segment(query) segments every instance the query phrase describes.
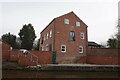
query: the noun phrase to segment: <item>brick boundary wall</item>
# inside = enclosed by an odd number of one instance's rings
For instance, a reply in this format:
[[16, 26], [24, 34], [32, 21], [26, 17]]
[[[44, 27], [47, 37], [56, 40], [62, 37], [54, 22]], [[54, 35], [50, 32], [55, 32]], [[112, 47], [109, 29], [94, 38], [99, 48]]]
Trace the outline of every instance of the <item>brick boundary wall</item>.
[[[92, 49], [88, 49], [88, 51], [87, 56], [82, 56], [76, 59], [78, 61], [75, 61], [75, 63], [80, 64], [86, 64], [84, 63], [88, 64], [92, 64], [105, 65], [115, 65], [120, 64], [119, 59], [120, 55], [118, 55], [118, 52], [120, 49], [115, 49], [101, 48], [103, 49], [99, 48], [94, 48]], [[7, 55], [4, 54], [6, 58], [6, 59], [15, 60], [15, 61], [17, 60], [19, 64], [24, 65], [32, 65], [30, 66], [34, 65], [38, 65], [34, 62], [30, 62], [32, 61], [25, 59], [25, 56], [22, 55], [21, 57], [19, 56], [18, 51], [18, 50], [14, 51], [7, 51], [6, 53]], [[39, 58], [38, 60], [38, 64], [51, 64], [53, 63], [52, 58], [53, 60], [53, 56], [52, 52], [48, 51], [30, 51], [32, 55], [33, 54], [35, 55]], [[10, 52], [10, 56], [8, 55]], [[30, 56], [29, 54], [28, 58]]]
[[[25, 58], [25, 55], [19, 55], [19, 57], [18, 64], [26, 66], [35, 66], [41, 64], [52, 64], [53, 63], [52, 60], [52, 52], [48, 51], [41, 51], [43, 52], [39, 51], [31, 51], [29, 52], [33, 55], [30, 55], [28, 54]], [[38, 62], [36, 61], [37, 59], [38, 57]], [[30, 57], [32, 56], [32, 58]], [[33, 59], [34, 57], [34, 61]]]
[[29, 51], [32, 53], [36, 55], [36, 57], [37, 55], [39, 59], [38, 62], [40, 64], [52, 64], [53, 63], [52, 59], [53, 55], [51, 51]]
[[13, 61], [18, 61], [19, 57], [19, 51], [17, 50], [12, 50], [14, 51], [10, 51], [10, 60]]
[[120, 54], [119, 56], [118, 54], [118, 50], [120, 49], [116, 49], [104, 48], [91, 48], [93, 49], [88, 49], [88, 51], [86, 61], [87, 64], [93, 64], [106, 65], [115, 65], [120, 64], [119, 61]]
[[19, 57], [18, 64], [24, 66], [36, 66], [37, 64], [37, 63], [32, 61], [29, 59], [24, 55], [19, 55]]
[[11, 52], [10, 48], [11, 46], [7, 44], [2, 42], [2, 44], [0, 44], [0, 46], [3, 48], [1, 50], [3, 51], [0, 51], [0, 53], [2, 56], [2, 58], [1, 56], [2, 60], [10, 60], [10, 50]]
[[10, 60], [10, 51], [9, 50], [7, 51], [2, 51], [2, 60]]
[[86, 64], [86, 62], [87, 56], [83, 56], [79, 57], [79, 59], [75, 62], [78, 64]]

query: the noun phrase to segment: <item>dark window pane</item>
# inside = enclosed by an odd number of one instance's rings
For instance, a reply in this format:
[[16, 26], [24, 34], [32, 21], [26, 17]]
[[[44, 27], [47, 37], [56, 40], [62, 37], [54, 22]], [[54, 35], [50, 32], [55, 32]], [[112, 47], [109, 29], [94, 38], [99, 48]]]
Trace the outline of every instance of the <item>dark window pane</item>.
[[62, 48], [65, 48], [65, 46], [62, 46]]
[[62, 51], [65, 51], [65, 49], [62, 49]]
[[70, 39], [71, 41], [75, 41], [75, 32], [74, 31], [70, 31]]

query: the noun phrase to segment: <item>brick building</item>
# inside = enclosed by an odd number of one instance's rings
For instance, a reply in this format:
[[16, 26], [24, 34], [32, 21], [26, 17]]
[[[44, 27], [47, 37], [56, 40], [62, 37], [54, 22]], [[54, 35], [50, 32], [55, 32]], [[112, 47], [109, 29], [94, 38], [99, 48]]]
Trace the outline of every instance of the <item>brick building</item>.
[[87, 33], [87, 26], [74, 12], [70, 12], [70, 13], [65, 14], [59, 17], [54, 18], [48, 25], [40, 34], [41, 35], [40, 40], [40, 50], [43, 51], [55, 51], [57, 52], [56, 59], [57, 63], [75, 63], [75, 62], [78, 56], [80, 59], [80, 56], [86, 56], [88, 42]]
[[105, 48], [105, 47], [99, 44], [97, 44], [97, 43], [92, 41], [88, 41], [88, 48]]

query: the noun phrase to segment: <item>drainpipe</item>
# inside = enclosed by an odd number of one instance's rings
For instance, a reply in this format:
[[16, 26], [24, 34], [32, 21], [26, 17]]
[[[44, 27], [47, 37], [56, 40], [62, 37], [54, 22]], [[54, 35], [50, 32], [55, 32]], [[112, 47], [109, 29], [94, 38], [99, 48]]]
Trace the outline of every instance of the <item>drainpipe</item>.
[[88, 50], [88, 29], [87, 31], [88, 27], [87, 25], [86, 27], [86, 56], [85, 54], [86, 59], [85, 57], [86, 60], [85, 60], [87, 64], [87, 62]]

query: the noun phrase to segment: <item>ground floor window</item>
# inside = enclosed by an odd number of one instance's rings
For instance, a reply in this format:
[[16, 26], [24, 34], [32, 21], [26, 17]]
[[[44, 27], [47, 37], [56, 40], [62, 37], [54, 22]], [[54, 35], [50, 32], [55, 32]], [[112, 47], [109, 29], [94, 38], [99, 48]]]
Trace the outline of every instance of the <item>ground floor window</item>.
[[79, 48], [79, 53], [83, 53], [83, 46], [80, 45]]
[[52, 44], [49, 44], [49, 51], [52, 51]]
[[66, 52], [66, 45], [61, 45], [61, 52]]
[[49, 51], [49, 47], [47, 43], [46, 46], [46, 51]]
[[40, 47], [42, 48], [42, 51], [44, 51], [44, 46]]

